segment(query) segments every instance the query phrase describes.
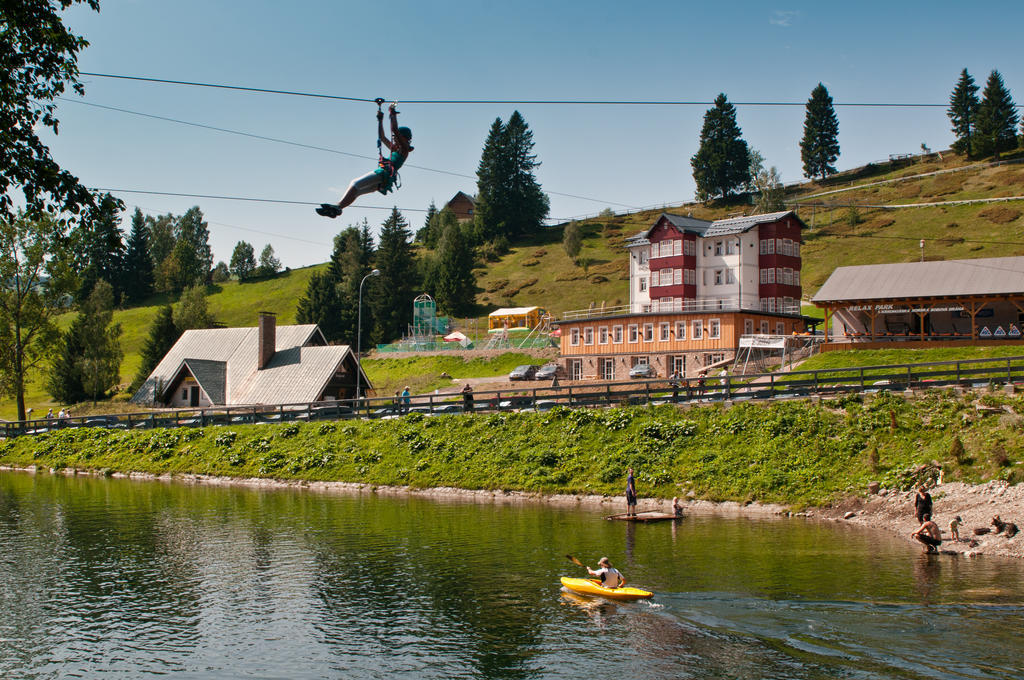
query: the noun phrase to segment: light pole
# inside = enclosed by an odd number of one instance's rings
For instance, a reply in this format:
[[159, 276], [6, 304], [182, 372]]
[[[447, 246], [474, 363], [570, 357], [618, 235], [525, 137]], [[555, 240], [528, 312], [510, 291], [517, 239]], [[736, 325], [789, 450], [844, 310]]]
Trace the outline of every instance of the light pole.
[[362, 278], [359, 288], [357, 323], [357, 350], [356, 354], [357, 360], [356, 389], [356, 401], [355, 408], [357, 415], [360, 404], [361, 390], [361, 322], [362, 296], [363, 286], [368, 278], [379, 276], [381, 272], [379, 269], [374, 269]]

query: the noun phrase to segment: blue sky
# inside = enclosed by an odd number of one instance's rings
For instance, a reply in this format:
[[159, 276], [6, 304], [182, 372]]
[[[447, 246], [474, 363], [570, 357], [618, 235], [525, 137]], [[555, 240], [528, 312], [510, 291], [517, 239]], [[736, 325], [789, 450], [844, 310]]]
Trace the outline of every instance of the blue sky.
[[[82, 71], [393, 100], [538, 99], [711, 101], [721, 91], [732, 101], [805, 102], [817, 82], [824, 82], [835, 102], [946, 103], [962, 67], [982, 86], [992, 68], [1000, 71], [1016, 102], [1024, 104], [1024, 65], [1018, 40], [1024, 5], [1014, 2], [985, 2], [993, 23], [961, 2], [759, 3], [623, 2], [390, 2], [177, 0], [173, 2], [104, 0], [99, 14], [74, 7], [66, 22], [91, 42], [78, 63]], [[306, 206], [121, 194], [127, 204], [148, 213], [181, 212], [199, 204], [209, 222], [215, 259], [228, 261], [237, 240], [272, 245], [285, 266], [299, 267], [327, 260], [335, 233], [366, 218], [375, 229], [396, 204], [416, 230], [431, 200], [440, 206], [459, 190], [475, 193], [475, 170], [488, 127], [518, 108], [534, 132], [538, 179], [551, 196], [551, 217], [568, 218], [624, 206], [645, 207], [693, 200], [694, 188], [689, 160], [696, 151], [705, 107], [400, 104], [401, 120], [413, 129], [415, 148], [396, 194], [364, 196], [337, 221], [318, 217]], [[57, 161], [94, 187], [321, 202], [338, 199], [351, 178], [373, 169], [373, 160], [240, 137], [62, 101], [60, 135], [47, 138]], [[87, 102], [375, 157], [375, 107], [370, 104], [83, 77]], [[952, 140], [945, 109], [838, 108], [841, 169], [928, 147], [945, 149]], [[802, 179], [799, 149], [804, 107], [737, 106], [743, 138], [790, 182]]]

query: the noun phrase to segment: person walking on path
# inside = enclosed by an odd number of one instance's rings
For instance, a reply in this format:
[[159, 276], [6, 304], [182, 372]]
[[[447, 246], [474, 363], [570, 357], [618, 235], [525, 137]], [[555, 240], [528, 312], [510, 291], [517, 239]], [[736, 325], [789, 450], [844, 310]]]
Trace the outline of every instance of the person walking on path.
[[473, 389], [471, 383], [466, 383], [461, 391], [463, 402], [464, 412], [469, 413], [474, 411], [474, 402]]
[[674, 403], [678, 402], [679, 391], [680, 387], [680, 381], [681, 377], [678, 371], [675, 371], [670, 377], [670, 385], [672, 389], [672, 402]]
[[631, 516], [636, 514], [637, 497], [635, 487], [634, 472], [632, 467], [628, 468], [626, 487], [626, 493], [627, 515]]
[[932, 498], [924, 485], [920, 485], [914, 500], [915, 514], [916, 518], [919, 523], [923, 522], [926, 515], [931, 515], [932, 511]]
[[937, 525], [931, 521], [931, 515], [927, 513], [923, 515], [923, 520], [921, 526], [910, 536], [926, 546], [926, 552], [931, 553], [938, 553], [938, 546], [942, 543], [941, 533]]
[[401, 410], [403, 413], [408, 411], [410, 407], [411, 403], [410, 389], [409, 386], [405, 386], [400, 396], [401, 402]]

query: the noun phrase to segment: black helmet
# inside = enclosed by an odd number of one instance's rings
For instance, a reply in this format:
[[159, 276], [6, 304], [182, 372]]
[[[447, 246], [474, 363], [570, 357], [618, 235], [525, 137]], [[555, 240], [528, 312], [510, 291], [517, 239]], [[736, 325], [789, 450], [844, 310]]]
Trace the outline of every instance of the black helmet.
[[404, 137], [408, 140], [412, 140], [412, 133], [409, 127], [402, 126], [397, 129], [398, 133]]

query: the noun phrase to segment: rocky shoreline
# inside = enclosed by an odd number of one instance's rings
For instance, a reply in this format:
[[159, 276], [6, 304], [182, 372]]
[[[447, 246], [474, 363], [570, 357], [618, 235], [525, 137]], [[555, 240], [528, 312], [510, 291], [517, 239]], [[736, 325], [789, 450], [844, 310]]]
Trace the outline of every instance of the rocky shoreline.
[[[496, 490], [471, 490], [449, 487], [427, 489], [344, 482], [246, 478], [193, 474], [160, 475], [132, 472], [128, 473], [67, 468], [58, 470], [36, 466], [0, 466], [0, 470], [53, 474], [95, 476], [221, 486], [243, 486], [272, 489], [298, 489], [324, 493], [368, 494], [421, 497], [460, 502], [493, 503], [539, 503], [561, 507], [575, 507], [613, 513], [624, 510], [623, 497], [573, 494], [549, 494]], [[943, 531], [942, 553], [968, 556], [985, 555], [1024, 558], [1024, 531], [1011, 538], [991, 532], [975, 536], [974, 527], [990, 527], [993, 514], [1024, 528], [1024, 484], [1010, 486], [999, 480], [980, 485], [953, 483], [936, 485], [930, 489], [934, 504], [934, 519]], [[690, 498], [684, 499], [684, 514], [763, 517], [772, 516], [798, 516], [860, 525], [894, 533], [917, 545], [909, 536], [918, 526], [914, 515], [912, 491], [882, 489], [876, 494], [863, 497], [855, 496], [829, 506], [793, 513], [785, 505], [756, 503], [714, 502]], [[671, 500], [639, 498], [638, 511], [671, 511]], [[948, 521], [955, 516], [961, 516], [960, 542], [949, 541]]]

